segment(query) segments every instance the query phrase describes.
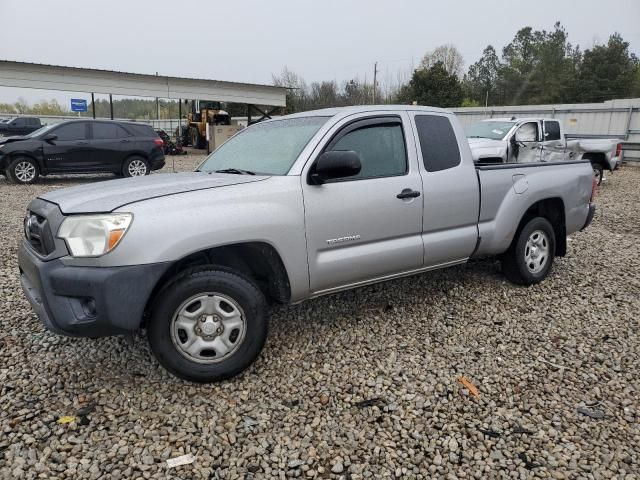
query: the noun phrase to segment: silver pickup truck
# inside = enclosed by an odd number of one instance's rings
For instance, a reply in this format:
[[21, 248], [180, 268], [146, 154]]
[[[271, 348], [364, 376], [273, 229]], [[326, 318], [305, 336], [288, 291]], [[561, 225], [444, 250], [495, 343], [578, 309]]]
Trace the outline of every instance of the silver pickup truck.
[[292, 303], [351, 288], [466, 262], [474, 256], [500, 256], [506, 278], [524, 286], [542, 281], [549, 273], [555, 256], [566, 255], [566, 236], [588, 226], [594, 214], [592, 170], [587, 161], [475, 166], [463, 129], [452, 114], [441, 109], [411, 106], [370, 106], [312, 111], [257, 124], [238, 133], [209, 156], [195, 172], [116, 180], [48, 192], [29, 203], [19, 255], [22, 288], [34, 309], [47, 328], [63, 335], [92, 337], [130, 333], [144, 327], [158, 362], [179, 377], [198, 382], [216, 381], [238, 374], [257, 358], [267, 335], [269, 302]]

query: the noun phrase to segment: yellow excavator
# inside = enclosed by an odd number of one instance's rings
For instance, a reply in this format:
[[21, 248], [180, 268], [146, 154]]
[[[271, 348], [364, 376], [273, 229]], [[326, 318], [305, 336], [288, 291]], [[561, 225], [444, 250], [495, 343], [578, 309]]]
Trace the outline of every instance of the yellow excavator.
[[231, 120], [230, 116], [226, 111], [222, 110], [221, 102], [197, 100], [192, 100], [190, 112], [187, 116], [187, 128], [183, 130], [187, 137], [182, 140], [187, 140], [195, 148], [201, 149], [206, 147], [206, 127], [207, 123], [211, 125], [231, 125]]

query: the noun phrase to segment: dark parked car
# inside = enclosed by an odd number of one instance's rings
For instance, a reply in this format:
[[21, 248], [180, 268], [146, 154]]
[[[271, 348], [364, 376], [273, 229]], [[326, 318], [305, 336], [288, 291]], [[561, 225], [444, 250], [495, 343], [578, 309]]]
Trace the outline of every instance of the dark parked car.
[[33, 117], [19, 117], [10, 119], [0, 122], [0, 136], [6, 136], [25, 135], [40, 129], [42, 126], [40, 119]]
[[34, 183], [40, 175], [68, 173], [86, 173], [109, 172], [126, 177], [146, 175], [152, 170], [161, 169], [164, 165], [163, 141], [159, 138], [151, 126], [132, 122], [85, 120], [74, 120], [44, 127], [28, 135], [17, 137], [0, 138], [0, 170], [10, 181], [23, 184]]

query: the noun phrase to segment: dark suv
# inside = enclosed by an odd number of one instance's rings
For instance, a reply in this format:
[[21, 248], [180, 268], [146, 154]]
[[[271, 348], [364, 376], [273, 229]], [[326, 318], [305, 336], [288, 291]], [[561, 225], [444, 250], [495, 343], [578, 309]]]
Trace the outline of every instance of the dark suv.
[[161, 169], [164, 165], [163, 143], [151, 126], [132, 122], [89, 120], [74, 120], [44, 127], [25, 136], [0, 138], [0, 173], [4, 174], [9, 181], [22, 184], [34, 183], [40, 175], [72, 173], [91, 173], [110, 172], [126, 177], [146, 175], [152, 170]]

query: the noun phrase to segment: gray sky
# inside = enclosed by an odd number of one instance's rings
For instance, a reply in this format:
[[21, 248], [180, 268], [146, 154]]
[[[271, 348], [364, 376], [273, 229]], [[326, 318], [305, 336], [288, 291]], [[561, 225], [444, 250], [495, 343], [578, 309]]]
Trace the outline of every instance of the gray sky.
[[[0, 59], [124, 71], [271, 84], [271, 74], [280, 72], [284, 64], [309, 81], [328, 79], [345, 80], [356, 77], [371, 80], [374, 61], [378, 61], [382, 77], [395, 78], [399, 69], [409, 70], [412, 62], [416, 65], [424, 53], [443, 43], [454, 43], [463, 54], [467, 66], [478, 59], [487, 44], [493, 44], [499, 52], [521, 27], [529, 25], [537, 29], [551, 29], [556, 20], [560, 20], [569, 33], [570, 41], [584, 49], [605, 41], [616, 30], [630, 43], [632, 51], [640, 54], [640, 1], [636, 0], [527, 0], [467, 0], [445, 1], [409, 0], [268, 0], [218, 1], [112, 0], [100, 2], [89, 0], [60, 0], [50, 1], [0, 0], [0, 17], [3, 21], [0, 30]], [[42, 98], [57, 98], [63, 102], [75, 95], [0, 87], [0, 101], [14, 101], [20, 95], [32, 102]]]

